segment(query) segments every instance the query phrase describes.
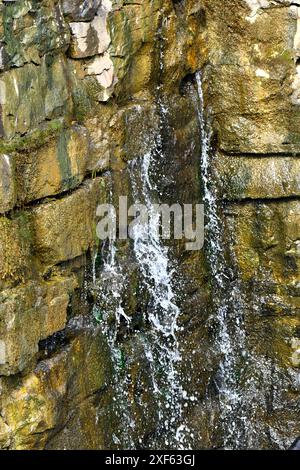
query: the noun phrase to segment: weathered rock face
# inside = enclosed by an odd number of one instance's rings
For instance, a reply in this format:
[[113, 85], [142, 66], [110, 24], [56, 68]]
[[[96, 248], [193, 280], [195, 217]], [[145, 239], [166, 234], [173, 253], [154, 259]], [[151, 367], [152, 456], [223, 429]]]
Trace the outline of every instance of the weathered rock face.
[[239, 297], [244, 300], [240, 306], [243, 312], [243, 330], [246, 340], [245, 358], [236, 372], [240, 376], [239, 391], [244, 398], [243, 405], [249, 399], [250, 416], [244, 411], [250, 433], [237, 447], [272, 448], [286, 448], [299, 427], [299, 377], [297, 368], [299, 325], [299, 255], [298, 244], [300, 230], [299, 207], [299, 152], [300, 148], [299, 127], [298, 75], [299, 41], [299, 2], [281, 1], [248, 1], [222, 2], [222, 8], [212, 2], [201, 2], [206, 12], [207, 29], [204, 35], [207, 55], [203, 78], [207, 113], [212, 121], [216, 150], [212, 173], [218, 188], [218, 196], [223, 205], [224, 245], [228, 247], [227, 258], [239, 283]]
[[[94, 449], [123, 447], [114, 437], [118, 424], [113, 411], [113, 372], [109, 348], [102, 329], [92, 317], [94, 271], [101, 268], [103, 250], [96, 236], [96, 205], [127, 194], [133, 200], [130, 163], [146, 154], [148, 143], [160, 128], [162, 158], [153, 177], [165, 203], [201, 203], [204, 189], [200, 170], [201, 142], [195, 75], [201, 69], [206, 119], [212, 130], [212, 153], [210, 175], [222, 224], [224, 259], [234, 287], [237, 282], [243, 305], [243, 330], [247, 339], [247, 353], [251, 360], [232, 373], [241, 377], [239, 386], [245, 397], [251, 432], [233, 447], [286, 448], [299, 433], [300, 417], [299, 399], [300, 331], [299, 272], [300, 209], [299, 205], [300, 103], [300, 3], [293, 1], [243, 0], [161, 0], [133, 2], [120, 0], [20, 0], [0, 2], [0, 441], [0, 449]], [[223, 447], [225, 440], [218, 393], [222, 355], [216, 338], [215, 309], [209, 249], [187, 253], [182, 243], [170, 244], [169, 250], [177, 266], [181, 308], [179, 342], [183, 357], [181, 375], [185, 377], [183, 386], [194, 399], [186, 408], [193, 448]], [[134, 436], [141, 446], [148, 447], [156, 430], [155, 399], [147, 390], [148, 370], [140, 353], [141, 346], [133, 332], [128, 335], [121, 331], [119, 341], [127, 359], [131, 377], [130, 388], [134, 403], [136, 426]], [[135, 331], [141, 328], [140, 313], [148, 302], [139, 288], [139, 271], [128, 243], [119, 245], [120, 258], [129, 279], [123, 302], [126, 313], [133, 319]], [[252, 402], [251, 389], [258, 398]]]

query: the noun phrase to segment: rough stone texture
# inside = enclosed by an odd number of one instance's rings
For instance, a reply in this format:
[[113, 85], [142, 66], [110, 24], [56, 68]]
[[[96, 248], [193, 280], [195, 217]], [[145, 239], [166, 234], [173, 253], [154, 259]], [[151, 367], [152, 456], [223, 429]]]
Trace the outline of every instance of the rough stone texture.
[[[299, 152], [300, 148], [299, 121], [300, 117], [298, 96], [299, 12], [296, 2], [287, 1], [239, 0], [233, 3], [225, 0], [220, 6], [213, 2], [203, 2], [207, 26], [204, 36], [206, 53], [203, 74], [205, 108], [213, 127], [215, 152], [213, 176], [216, 182], [224, 227], [224, 245], [228, 248], [227, 261], [237, 280], [244, 320], [243, 325], [249, 362], [241, 366], [240, 392], [244, 398], [244, 410], [250, 410], [249, 421], [250, 437], [244, 447], [259, 448], [288, 448], [299, 428], [298, 346], [300, 309], [299, 298]], [[257, 387], [256, 398], [252, 387]]]
[[[235, 258], [239, 268], [242, 278], [257, 285], [266, 294], [270, 293], [274, 295], [274, 306], [276, 310], [276, 298], [278, 302], [278, 312], [284, 311], [284, 304], [291, 309], [291, 313], [299, 313], [299, 294], [298, 290], [299, 272], [299, 242], [300, 228], [299, 201], [288, 201], [275, 203], [260, 202], [256, 205], [249, 203], [242, 206], [234, 206], [230, 216], [232, 220], [235, 240], [234, 241]], [[287, 296], [287, 301], [280, 303], [280, 294]], [[264, 309], [264, 304], [260, 303], [259, 308]]]
[[[68, 88], [67, 70], [68, 66], [64, 56], [49, 57], [42, 58], [41, 65], [27, 64], [20, 68], [13, 69], [3, 74], [0, 81], [2, 117], [1, 121], [2, 135], [7, 138], [11, 138], [18, 134], [23, 134], [36, 127], [45, 120], [49, 120], [56, 117], [62, 110], [67, 114], [70, 96]], [[27, 106], [29, 101], [32, 106]]]
[[15, 184], [13, 174], [13, 170], [11, 158], [6, 154], [0, 156], [0, 200], [0, 213], [6, 212], [14, 207], [16, 200], [15, 188]]
[[62, 0], [62, 6], [64, 14], [71, 18], [74, 21], [85, 21], [93, 19], [94, 16], [102, 0]]
[[4, 449], [8, 448], [10, 443], [9, 434], [9, 428], [2, 418], [1, 416], [0, 418], [0, 444], [2, 449]]
[[265, 156], [257, 157], [233, 157], [220, 155], [216, 163], [219, 177], [219, 183], [222, 190], [222, 196], [226, 199], [230, 200], [253, 199], [276, 199], [281, 198], [296, 197], [300, 195], [300, 159], [293, 157], [283, 157], [277, 158]]
[[[245, 1], [239, 0], [234, 9], [230, 8], [229, 1], [224, 1], [223, 22], [219, 20], [218, 6], [212, 4], [206, 9], [207, 23], [211, 25], [207, 30], [207, 36], [209, 52], [209, 63], [207, 74], [211, 73], [207, 100], [211, 103], [220, 141], [220, 147], [228, 152], [257, 153], [290, 153], [299, 151], [299, 115], [298, 108], [291, 97], [297, 72], [295, 62], [298, 53], [294, 41], [297, 28], [297, 20], [294, 14], [294, 7], [287, 7], [287, 3], [275, 7], [270, 2], [269, 9], [265, 6], [257, 16], [255, 22], [248, 20], [250, 10]], [[233, 28], [233, 34], [229, 35], [225, 28]], [[219, 41], [222, 35], [224, 41]]]
[[90, 23], [84, 22], [78, 22], [70, 23], [73, 41], [71, 45], [71, 58], [81, 58], [90, 57], [99, 54], [103, 54], [109, 47], [111, 40], [107, 25], [107, 17], [110, 9], [104, 7], [98, 8], [97, 14]]
[[67, 24], [64, 20], [62, 10], [61, 3], [54, 0], [39, 1], [37, 0], [28, 0], [22, 1], [17, 0], [3, 3], [2, 1], [0, 6], [1, 24], [0, 39], [1, 43], [0, 56], [1, 56], [0, 69], [4, 70], [14, 67], [21, 67], [27, 63], [40, 64], [43, 56], [48, 53], [53, 51], [66, 50], [70, 40], [70, 32]]
[[85, 177], [89, 160], [88, 156], [89, 152], [89, 138], [87, 130], [82, 126], [74, 125], [69, 129], [62, 129], [59, 134], [37, 149], [30, 150], [26, 155], [22, 151], [14, 156], [15, 172], [15, 178], [17, 182], [18, 190], [17, 198], [19, 203], [25, 203], [61, 193], [61, 192], [78, 187]]
[[25, 280], [34, 268], [31, 259], [31, 243], [30, 232], [28, 229], [28, 220], [26, 214], [22, 213], [19, 213], [12, 219], [2, 216], [0, 218], [0, 271], [0, 285], [4, 282], [19, 282]]
[[[109, 200], [109, 189], [115, 202], [119, 195], [132, 194], [127, 163], [141, 156], [163, 121], [162, 143], [165, 157], [157, 166], [158, 185], [167, 202], [201, 202], [201, 183], [199, 179], [200, 131], [195, 103], [195, 72], [202, 70], [205, 111], [213, 132], [213, 176], [224, 232], [227, 267], [241, 283], [240, 295], [245, 301], [245, 330], [251, 355], [256, 359], [257, 370], [251, 369], [262, 407], [252, 412], [256, 436], [248, 445], [254, 448], [287, 448], [299, 431], [300, 414], [299, 405], [299, 241], [300, 67], [300, 1], [238, 0], [151, 0], [137, 1], [107, 0], [20, 0], [0, 3], [0, 391], [0, 448], [21, 449], [94, 449], [118, 447], [113, 440], [111, 364], [108, 350], [99, 328], [90, 320], [91, 300], [87, 285], [91, 270], [91, 259], [96, 248], [96, 206]], [[209, 256], [206, 251], [186, 255], [181, 243], [169, 248], [178, 261], [177, 275], [184, 289], [180, 322], [184, 329], [179, 338], [185, 360], [182, 365], [186, 389], [197, 397], [196, 405], [186, 410], [194, 437], [194, 448], [223, 447], [224, 433], [221, 429], [217, 387], [220, 360], [211, 323], [213, 315]], [[149, 379], [134, 336], [121, 341], [125, 351], [131, 354], [132, 390], [137, 390], [150, 415], [136, 403], [136, 431], [145, 444], [156, 429], [155, 403], [140, 385]], [[137, 290], [138, 273], [128, 246], [120, 246], [121, 259], [131, 280], [124, 301], [126, 311], [137, 322], [147, 300]], [[247, 398], [247, 379], [242, 385]]]
[[38, 347], [39, 341], [44, 339], [65, 328], [67, 319], [67, 309], [69, 302], [71, 293], [75, 286], [73, 279], [58, 278], [49, 282], [41, 284], [33, 283], [28, 284], [23, 287], [1, 291], [0, 306], [1, 317], [0, 328], [0, 332], [2, 344], [4, 348], [4, 352], [0, 366], [0, 375], [11, 375], [23, 370], [35, 357], [38, 351]]
[[[63, 436], [61, 440], [69, 449], [84, 448], [96, 448], [103, 439], [103, 430], [101, 433], [101, 419], [97, 425], [97, 413], [100, 407], [101, 396], [109, 378], [109, 362], [103, 362], [102, 353], [106, 349], [99, 337], [99, 332], [94, 325], [86, 325], [75, 321], [69, 329], [69, 338], [64, 350], [50, 358], [40, 361], [32, 373], [15, 381], [2, 379], [2, 391], [5, 395], [3, 402], [6, 438], [10, 437], [12, 446], [16, 449], [43, 449], [48, 441], [51, 446], [51, 439], [58, 440], [56, 428], [60, 430], [59, 434]], [[72, 435], [68, 436], [68, 427], [72, 428]], [[77, 429], [78, 437], [74, 431], [79, 424]]]
[[78, 257], [86, 252], [90, 248], [96, 244], [96, 209], [98, 204], [105, 202], [103, 195], [105, 188], [105, 180], [101, 178], [97, 178], [93, 180], [85, 182], [82, 187], [63, 199], [42, 204], [32, 210], [30, 217], [33, 234], [34, 244], [37, 255], [45, 267], [44, 269], [59, 263]]

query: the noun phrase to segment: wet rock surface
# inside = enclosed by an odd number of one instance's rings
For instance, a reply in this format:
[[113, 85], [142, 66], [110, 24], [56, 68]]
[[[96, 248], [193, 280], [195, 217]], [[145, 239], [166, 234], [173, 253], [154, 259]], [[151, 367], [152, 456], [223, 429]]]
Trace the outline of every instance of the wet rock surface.
[[[232, 371], [242, 397], [241, 416], [247, 419], [249, 433], [230, 445], [235, 448], [287, 448], [299, 432], [300, 415], [299, 400], [300, 333], [299, 266], [300, 221], [299, 194], [300, 117], [299, 106], [299, 5], [294, 1], [223, 0], [144, 1], [100, 0], [20, 0], [0, 3], [0, 424], [0, 449], [105, 449], [127, 447], [117, 437], [120, 430], [128, 434], [127, 422], [116, 418], [114, 396], [116, 365], [101, 322], [101, 312], [96, 312], [95, 276], [102, 289], [109, 289], [112, 280], [101, 276], [108, 246], [100, 246], [96, 233], [96, 206], [127, 194], [133, 202], [132, 163], [141, 161], [158, 134], [158, 159], [150, 172], [164, 203], [199, 203], [205, 200], [205, 187], [200, 169], [203, 150], [195, 73], [201, 70], [204, 99], [203, 117], [212, 130], [210, 179], [222, 225], [224, 268], [230, 279], [230, 292], [238, 288], [246, 345]], [[190, 428], [189, 445], [193, 448], [221, 448], [226, 446], [226, 422], [220, 404], [220, 393], [222, 353], [218, 341], [212, 258], [207, 239], [203, 251], [186, 253], [183, 242], [170, 242], [169, 257], [175, 268], [176, 301], [180, 309], [178, 341], [181, 353], [180, 376], [188, 397], [183, 415]], [[132, 322], [130, 329], [123, 320], [118, 335], [118, 363], [133, 409], [135, 447], [144, 448], [165, 443], [165, 430], [157, 425], [157, 399], [149, 379], [151, 373], [140, 333], [147, 335], [150, 326], [141, 319], [149, 304], [149, 294], [141, 281], [141, 273], [129, 241], [118, 245], [118, 255], [123, 271], [122, 307]]]

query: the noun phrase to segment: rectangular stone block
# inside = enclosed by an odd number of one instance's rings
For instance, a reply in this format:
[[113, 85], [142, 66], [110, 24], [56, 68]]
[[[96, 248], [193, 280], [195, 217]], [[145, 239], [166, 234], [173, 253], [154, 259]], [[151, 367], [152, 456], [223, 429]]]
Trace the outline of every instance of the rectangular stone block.
[[89, 143], [89, 138], [87, 130], [83, 126], [75, 125], [68, 129], [63, 128], [56, 136], [52, 138], [39, 148], [31, 151], [26, 155], [22, 152], [15, 155], [15, 171], [18, 184], [18, 202], [23, 204], [33, 200], [45, 198], [76, 187], [83, 181], [88, 163]]
[[219, 153], [215, 161], [221, 194], [226, 200], [259, 199], [275, 199], [287, 197], [300, 196], [300, 158], [291, 157], [268, 157], [263, 155], [259, 157], [245, 156], [225, 156]]
[[34, 244], [37, 255], [44, 266], [45, 271], [51, 266], [77, 257], [83, 254], [91, 247], [97, 243], [96, 234], [96, 211], [97, 205], [105, 201], [105, 178], [94, 178], [96, 179], [86, 181], [79, 189], [61, 199], [44, 203], [33, 209], [31, 213], [32, 229], [34, 233]]
[[23, 134], [35, 128], [46, 119], [49, 120], [60, 115], [66, 115], [70, 110], [70, 92], [68, 84], [68, 66], [66, 60], [61, 54], [54, 58], [45, 56], [42, 60], [41, 65], [27, 64], [20, 68], [14, 68], [4, 73], [0, 78], [0, 101], [2, 109], [1, 118], [1, 123], [2, 137], [10, 139], [17, 134]]
[[40, 319], [40, 340], [46, 339], [55, 333], [64, 329], [66, 325], [67, 317], [67, 308], [69, 304], [71, 294], [77, 285], [74, 277], [68, 278], [57, 278], [42, 285], [37, 290], [37, 308]]
[[287, 201], [261, 202], [248, 202], [244, 204], [232, 204], [226, 215], [226, 221], [228, 241], [231, 237], [231, 248], [233, 256], [233, 261], [246, 290], [253, 298], [254, 305], [252, 310], [263, 312], [270, 315], [300, 314], [300, 232], [300, 200], [285, 200]]
[[48, 282], [39, 284], [31, 282], [29, 284], [12, 289], [8, 289], [0, 293], [0, 375], [8, 375], [15, 374], [23, 370], [35, 357], [38, 351], [38, 345], [40, 340], [45, 339], [55, 333], [64, 329], [67, 321], [67, 309], [72, 291], [76, 288], [76, 283], [73, 277], [68, 278], [56, 278]]
[[14, 170], [11, 157], [8, 155], [4, 154], [0, 156], [0, 214], [8, 211], [13, 208], [16, 201], [16, 195], [14, 175]]
[[[221, 149], [230, 153], [291, 153], [300, 151], [299, 76], [299, 68], [296, 64], [297, 56], [297, 17], [288, 6], [289, 2], [285, 2], [285, 7], [273, 8], [273, 2], [265, 2], [261, 9], [262, 2], [253, 2], [253, 17], [250, 7], [248, 13], [246, 2], [242, 1], [233, 9], [228, 5], [217, 6], [208, 13], [207, 21], [212, 32], [208, 37], [209, 61], [210, 65], [205, 72], [205, 94], [215, 121], [215, 127], [218, 133], [218, 142]], [[220, 14], [225, 14], [224, 19], [229, 28], [236, 30], [234, 35], [218, 31]]]
[[33, 292], [32, 286], [24, 288], [7, 290], [0, 293], [0, 338], [4, 345], [5, 353], [4, 362], [0, 367], [0, 375], [7, 375], [14, 374], [24, 369], [38, 351], [38, 341], [40, 329], [39, 321], [34, 306], [36, 298]]
[[[99, 425], [96, 412], [103, 410], [103, 403], [96, 400], [88, 401], [89, 406], [85, 408], [88, 399], [105, 386], [111, 378], [111, 370], [110, 361], [102, 359], [109, 357], [109, 352], [100, 332], [94, 325], [87, 326], [83, 325], [77, 335], [63, 350], [46, 360], [41, 361], [34, 370], [22, 377], [17, 385], [12, 386], [8, 383], [2, 394], [5, 420], [14, 433], [14, 449], [43, 449], [53, 431], [57, 435], [56, 449], [60, 447], [70, 437], [64, 433], [66, 419], [68, 422], [69, 431], [73, 435], [72, 442], [82, 442], [82, 428], [78, 425], [84, 415], [87, 429], [96, 436], [97, 444], [93, 448], [103, 448], [104, 442], [104, 433], [99, 432]], [[92, 446], [88, 438], [87, 448]], [[59, 435], [63, 429], [63, 436]], [[68, 448], [73, 448], [71, 444]]]

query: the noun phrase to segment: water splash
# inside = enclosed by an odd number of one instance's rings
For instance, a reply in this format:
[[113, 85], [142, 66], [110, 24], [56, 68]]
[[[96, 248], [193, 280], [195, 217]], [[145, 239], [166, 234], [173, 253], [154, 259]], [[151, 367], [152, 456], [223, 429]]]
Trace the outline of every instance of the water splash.
[[[161, 133], [157, 129], [152, 139], [149, 135], [148, 149], [143, 156], [134, 160], [128, 167], [132, 190], [132, 196], [135, 203], [143, 203], [147, 208], [150, 223], [136, 223], [132, 230], [132, 254], [138, 274], [139, 291], [144, 292], [147, 300], [142, 306], [143, 324], [131, 329], [132, 319], [127, 315], [123, 306], [123, 301], [130, 283], [118, 255], [118, 242], [111, 238], [103, 248], [101, 256], [104, 261], [99, 274], [94, 260], [93, 275], [96, 297], [93, 314], [102, 327], [110, 348], [112, 361], [114, 368], [114, 401], [115, 415], [120, 425], [114, 434], [114, 442], [120, 448], [133, 449], [142, 446], [149, 448], [189, 449], [189, 433], [184, 414], [185, 406], [191, 399], [183, 388], [180, 370], [181, 357], [178, 336], [180, 330], [178, 323], [181, 312], [176, 301], [176, 290], [174, 284], [174, 270], [168, 248], [163, 244], [159, 234], [159, 215], [154, 205], [158, 202], [158, 190], [152, 179], [152, 173], [164, 156], [161, 149]], [[140, 347], [139, 356], [150, 374], [149, 389], [145, 390], [152, 398], [151, 403], [140, 403], [140, 398], [129, 392], [131, 381], [129, 367], [134, 361], [134, 353], [132, 347]], [[147, 406], [152, 407], [155, 415], [155, 429], [151, 436], [144, 439], [143, 430], [136, 429], [136, 404], [142, 406], [147, 420]], [[132, 356], [122, 362], [120, 337], [125, 324], [131, 345], [126, 352]]]
[[[122, 445], [122, 449], [135, 449], [135, 443], [132, 436], [135, 426], [134, 420], [132, 419], [131, 402], [128, 392], [128, 385], [130, 381], [126, 369], [123, 354], [124, 354], [118, 339], [120, 328], [123, 321], [129, 327], [132, 320], [126, 314], [122, 304], [124, 292], [128, 284], [126, 276], [121, 265], [118, 261], [118, 251], [115, 238], [112, 236], [103, 244], [101, 253], [98, 252], [93, 258], [93, 265], [92, 269], [93, 277], [93, 289], [95, 299], [92, 314], [97, 322], [101, 325], [103, 334], [106, 338], [110, 351], [111, 360], [113, 369], [113, 396], [115, 420], [118, 424], [112, 436], [113, 443], [117, 446]], [[99, 271], [97, 268], [96, 261], [99, 254], [103, 261], [103, 265]], [[113, 198], [112, 187], [110, 187], [110, 203]], [[110, 217], [115, 220], [115, 212], [111, 210]]]
[[[151, 181], [150, 170], [155, 161], [153, 155], [161, 153], [155, 148], [150, 152], [145, 154], [140, 161], [134, 161], [131, 170], [131, 178], [135, 202], [142, 202], [147, 206], [149, 217], [149, 224], [145, 225], [141, 224], [136, 225], [133, 232], [134, 246], [134, 251], [141, 275], [141, 281], [149, 296], [148, 308], [144, 313], [144, 320], [149, 324], [149, 328], [144, 337], [145, 354], [151, 366], [152, 383], [156, 401], [160, 426], [160, 432], [164, 437], [164, 445], [169, 448], [189, 448], [185, 438], [188, 433], [188, 428], [184, 422], [183, 413], [184, 403], [188, 398], [181, 384], [181, 379], [178, 367], [182, 359], [177, 336], [179, 330], [178, 321], [181, 312], [176, 303], [176, 295], [174, 289], [174, 270], [170, 266], [168, 250], [162, 243], [157, 228], [159, 224], [159, 216], [154, 207], [154, 194], [157, 194], [157, 189]], [[142, 182], [139, 190], [138, 182]], [[152, 445], [158, 445], [153, 440]]]

